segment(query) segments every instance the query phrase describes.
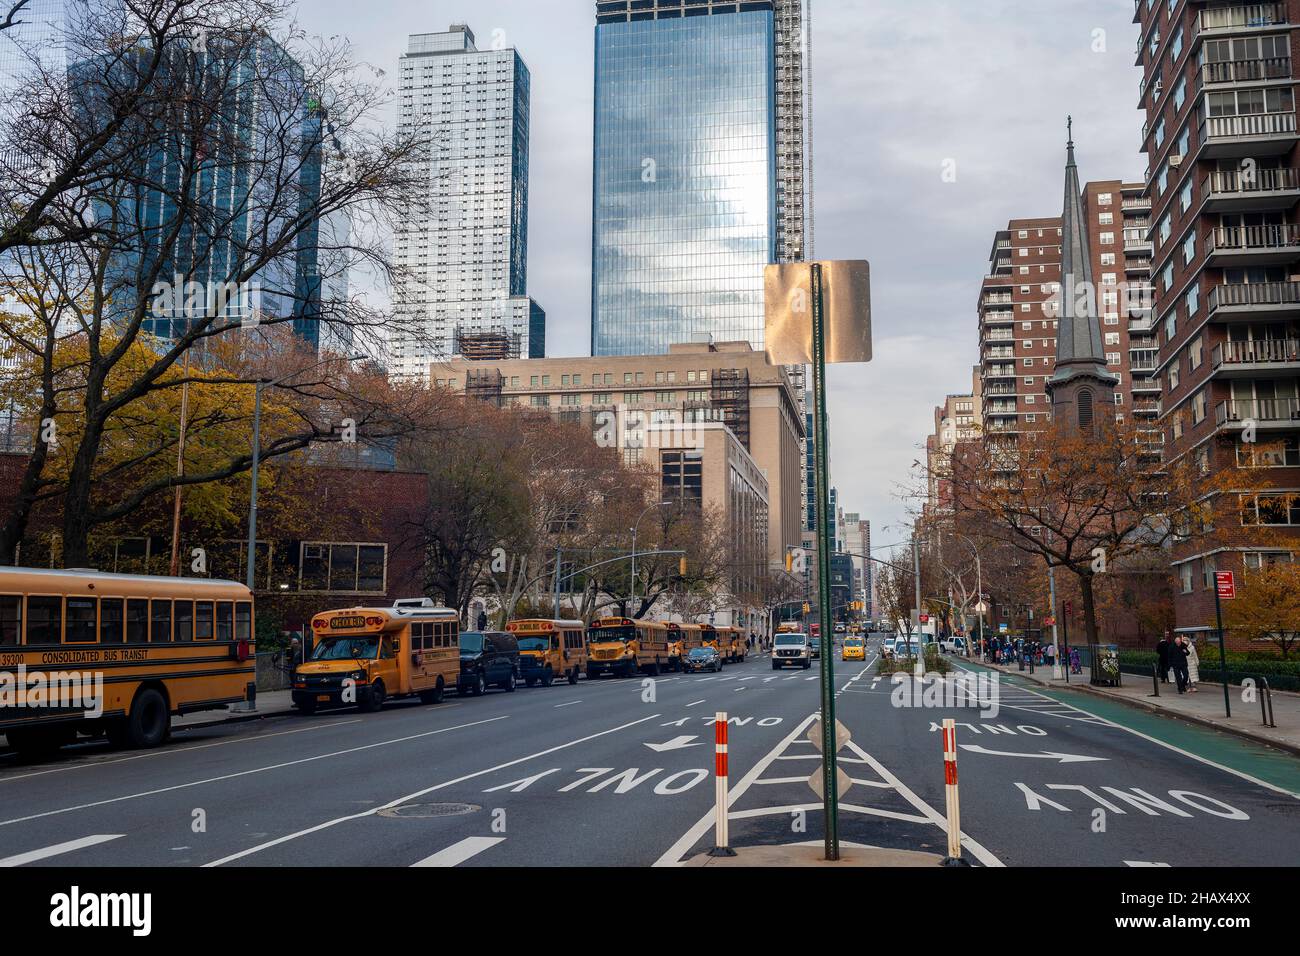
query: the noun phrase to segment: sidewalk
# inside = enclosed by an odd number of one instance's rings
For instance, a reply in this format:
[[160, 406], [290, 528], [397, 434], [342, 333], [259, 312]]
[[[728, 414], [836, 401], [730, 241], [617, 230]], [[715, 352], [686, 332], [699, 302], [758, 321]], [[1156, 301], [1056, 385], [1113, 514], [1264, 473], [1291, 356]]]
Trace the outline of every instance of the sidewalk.
[[1179, 695], [1175, 683], [1160, 684], [1160, 697], [1153, 697], [1153, 679], [1125, 673], [1120, 687], [1091, 686], [1089, 669], [1085, 667], [1080, 674], [1069, 674], [1069, 682], [1052, 680], [1050, 667], [1038, 667], [1033, 674], [1027, 669], [1021, 672], [1016, 665], [993, 665], [978, 661], [983, 666], [1020, 677], [1043, 686], [1078, 690], [1195, 723], [1261, 743], [1271, 745], [1300, 755], [1300, 694], [1281, 691], [1272, 691], [1275, 728], [1263, 726], [1259, 698], [1249, 703], [1242, 700], [1242, 688], [1229, 685], [1232, 717], [1226, 718], [1222, 684], [1201, 682], [1198, 692]]
[[294, 711], [290, 690], [260, 692], [256, 699], [256, 711], [241, 709], [247, 705], [231, 705], [219, 710], [203, 711], [174, 718], [172, 722], [172, 730], [191, 729], [204, 726], [256, 720], [269, 717], [282, 716]]

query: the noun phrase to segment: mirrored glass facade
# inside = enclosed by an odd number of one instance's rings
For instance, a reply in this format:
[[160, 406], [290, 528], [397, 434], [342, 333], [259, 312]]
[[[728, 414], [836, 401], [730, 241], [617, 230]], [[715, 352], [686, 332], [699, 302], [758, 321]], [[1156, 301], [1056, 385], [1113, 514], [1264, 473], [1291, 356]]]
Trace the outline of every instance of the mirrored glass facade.
[[763, 332], [763, 269], [777, 258], [774, 24], [771, 8], [704, 15], [597, 23], [594, 141], [592, 354], [653, 354], [705, 332], [717, 341], [744, 340], [761, 349]]

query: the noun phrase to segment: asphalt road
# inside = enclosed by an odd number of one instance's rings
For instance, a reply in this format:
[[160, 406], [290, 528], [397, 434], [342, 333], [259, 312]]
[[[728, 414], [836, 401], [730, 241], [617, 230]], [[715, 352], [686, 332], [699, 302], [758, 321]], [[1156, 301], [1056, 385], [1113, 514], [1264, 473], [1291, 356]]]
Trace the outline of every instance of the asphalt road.
[[[816, 752], [805, 736], [819, 704], [817, 670], [773, 672], [762, 655], [713, 675], [672, 675], [655, 680], [607, 678], [465, 699], [450, 694], [442, 705], [395, 702], [376, 715], [344, 711], [183, 731], [158, 751], [124, 752], [89, 743], [37, 764], [0, 754], [0, 865], [151, 866], [673, 865], [712, 846], [714, 712], [729, 714], [733, 846], [822, 840], [821, 807], [805, 780], [819, 767]], [[841, 801], [841, 838], [848, 843], [943, 852], [943, 779], [939, 725], [945, 715], [957, 719], [965, 857], [977, 865], [1294, 865], [1300, 843], [1300, 760], [1082, 695], [1046, 694], [1012, 680], [997, 688], [998, 713], [967, 698], [958, 706], [898, 706], [916, 686], [874, 677], [875, 639], [864, 663], [835, 660], [838, 716], [853, 736], [839, 758], [854, 783]]]

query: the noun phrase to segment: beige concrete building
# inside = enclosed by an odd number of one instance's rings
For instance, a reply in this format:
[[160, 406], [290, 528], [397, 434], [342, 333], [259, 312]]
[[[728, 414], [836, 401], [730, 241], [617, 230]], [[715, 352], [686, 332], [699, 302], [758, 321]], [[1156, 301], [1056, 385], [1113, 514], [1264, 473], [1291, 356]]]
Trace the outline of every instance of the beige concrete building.
[[[679, 452], [702, 455], [689, 460], [691, 480], [710, 501], [724, 494], [730, 503], [732, 480], [748, 483], [766, 506], [764, 546], [770, 565], [783, 567], [786, 550], [799, 545], [801, 538], [801, 445], [805, 431], [796, 393], [786, 368], [772, 365], [746, 342], [673, 344], [667, 354], [652, 355], [470, 361], [459, 358], [430, 366], [429, 381], [496, 404], [548, 409], [562, 419], [591, 427], [598, 441], [621, 450], [627, 462], [658, 467], [666, 486], [672, 481], [687, 482], [687, 474], [669, 474]], [[719, 437], [721, 430], [706, 427], [711, 423], [727, 427], [735, 446]], [[737, 504], [737, 514], [746, 515], [751, 505]], [[759, 475], [767, 485], [758, 495]]]

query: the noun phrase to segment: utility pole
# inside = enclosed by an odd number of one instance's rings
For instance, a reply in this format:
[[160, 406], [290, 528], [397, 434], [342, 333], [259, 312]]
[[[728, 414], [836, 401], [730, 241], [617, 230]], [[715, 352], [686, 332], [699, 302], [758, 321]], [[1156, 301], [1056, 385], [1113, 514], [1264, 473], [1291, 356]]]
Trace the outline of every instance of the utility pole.
[[1053, 649], [1053, 680], [1062, 680], [1062, 669], [1057, 619], [1058, 614], [1057, 607], [1054, 570], [1054, 566], [1049, 563], [1049, 584], [1051, 605]]
[[914, 673], [916, 677], [925, 677], [924, 651], [921, 639], [922, 634], [920, 618], [922, 605], [921, 592], [921, 567], [919, 547], [919, 539], [914, 529], [912, 541], [914, 572], [914, 599], [918, 633], [917, 638], [917, 653]]

